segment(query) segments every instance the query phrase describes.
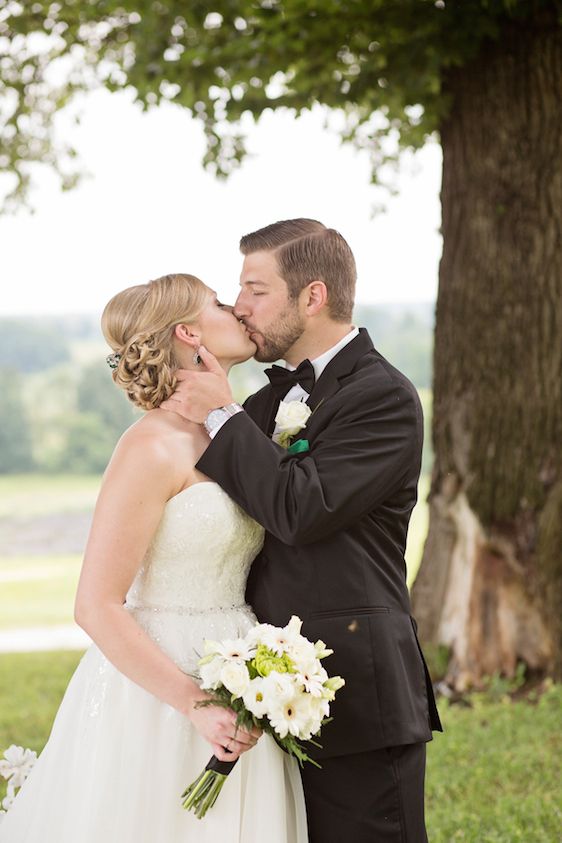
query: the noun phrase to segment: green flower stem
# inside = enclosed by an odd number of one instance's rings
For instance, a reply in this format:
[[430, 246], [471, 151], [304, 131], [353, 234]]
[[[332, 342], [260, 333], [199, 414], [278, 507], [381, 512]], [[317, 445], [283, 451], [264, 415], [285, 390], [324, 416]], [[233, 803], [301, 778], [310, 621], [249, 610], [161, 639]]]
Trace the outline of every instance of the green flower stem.
[[215, 803], [226, 780], [227, 776], [212, 770], [205, 770], [201, 774], [186, 790], [182, 795], [183, 803], [183, 808], [187, 810], [193, 810], [198, 819], [202, 819], [206, 813]]

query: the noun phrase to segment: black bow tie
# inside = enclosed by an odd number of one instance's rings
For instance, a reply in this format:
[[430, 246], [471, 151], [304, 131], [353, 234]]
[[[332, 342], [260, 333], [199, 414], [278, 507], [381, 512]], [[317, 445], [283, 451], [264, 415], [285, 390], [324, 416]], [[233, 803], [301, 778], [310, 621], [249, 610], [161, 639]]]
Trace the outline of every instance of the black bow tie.
[[275, 365], [270, 368], [265, 370], [265, 374], [269, 379], [272, 387], [277, 396], [282, 400], [290, 389], [297, 384], [301, 386], [306, 392], [311, 393], [315, 383], [315, 375], [314, 368], [310, 360], [306, 359], [294, 370], [290, 370], [281, 366]]

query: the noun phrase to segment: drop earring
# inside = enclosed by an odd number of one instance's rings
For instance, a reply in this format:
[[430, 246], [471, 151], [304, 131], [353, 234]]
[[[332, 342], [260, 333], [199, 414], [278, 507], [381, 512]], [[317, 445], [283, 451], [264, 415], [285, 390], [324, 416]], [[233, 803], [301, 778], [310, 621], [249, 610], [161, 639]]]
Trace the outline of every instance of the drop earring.
[[202, 361], [198, 351], [196, 351], [193, 357], [193, 361], [195, 365], [200, 365], [200, 364]]

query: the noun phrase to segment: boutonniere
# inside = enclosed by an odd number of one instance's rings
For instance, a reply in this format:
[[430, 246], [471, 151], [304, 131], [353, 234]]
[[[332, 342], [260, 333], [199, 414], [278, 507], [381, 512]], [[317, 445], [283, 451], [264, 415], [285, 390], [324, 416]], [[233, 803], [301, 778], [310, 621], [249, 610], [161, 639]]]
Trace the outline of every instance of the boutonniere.
[[292, 446], [289, 441], [304, 428], [312, 413], [311, 408], [306, 404], [300, 401], [293, 401], [287, 402], [281, 401], [275, 418], [275, 422], [278, 428], [273, 438], [278, 444], [287, 449], [292, 453], [304, 450], [308, 450], [308, 443], [305, 439], [294, 443], [295, 446], [300, 443], [306, 443], [306, 447], [302, 446], [298, 449], [292, 450]]

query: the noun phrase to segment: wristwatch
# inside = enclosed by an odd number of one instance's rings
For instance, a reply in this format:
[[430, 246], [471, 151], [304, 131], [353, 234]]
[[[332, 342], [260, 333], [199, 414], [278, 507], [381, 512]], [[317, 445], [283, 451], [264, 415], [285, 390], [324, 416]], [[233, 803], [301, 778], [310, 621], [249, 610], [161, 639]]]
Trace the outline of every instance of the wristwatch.
[[232, 403], [223, 407], [212, 410], [209, 412], [204, 423], [204, 426], [209, 436], [212, 438], [227, 420], [238, 413], [243, 411], [243, 407], [237, 403]]

